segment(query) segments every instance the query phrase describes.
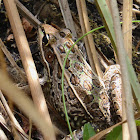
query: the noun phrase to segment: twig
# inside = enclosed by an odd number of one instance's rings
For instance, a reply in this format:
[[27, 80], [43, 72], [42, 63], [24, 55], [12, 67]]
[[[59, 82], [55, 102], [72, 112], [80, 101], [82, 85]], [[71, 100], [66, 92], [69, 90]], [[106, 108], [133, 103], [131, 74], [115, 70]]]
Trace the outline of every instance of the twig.
[[[124, 0], [123, 3], [123, 32], [124, 46], [128, 56], [130, 59], [131, 60], [132, 60], [132, 0]], [[129, 128], [128, 127], [128, 123], [125, 123], [121, 126], [123, 126], [123, 139], [127, 139], [126, 140], [130, 138]], [[126, 111], [128, 111], [124, 108], [126, 107], [124, 103], [123, 105], [123, 113], [122, 120], [125, 120], [127, 116]], [[125, 94], [122, 95], [124, 95], [123, 98], [123, 104], [125, 101]], [[129, 30], [130, 28], [131, 30]]]
[[[90, 63], [91, 66], [94, 71], [98, 73], [99, 77], [103, 78], [102, 77], [102, 71], [101, 71], [98, 59], [96, 52], [95, 46], [93, 40], [93, 38], [91, 34], [90, 34], [86, 36], [85, 39], [86, 48], [88, 55]], [[78, 12], [80, 21], [83, 34], [84, 34], [89, 31], [91, 30], [90, 27], [89, 20], [88, 22], [88, 17], [87, 13], [85, 0], [76, 0]], [[94, 67], [95, 64], [95, 69]]]
[[[89, 139], [90, 140], [99, 140], [105, 135], [109, 132], [111, 131], [116, 127], [122, 124], [127, 122], [127, 120], [125, 120], [123, 121], [118, 123], [102, 131], [98, 133], [94, 136]], [[136, 115], [135, 113], [135, 119], [136, 119], [140, 118], [140, 113], [139, 111]], [[112, 137], [112, 139], [113, 139], [113, 138]], [[124, 138], [124, 140], [125, 140], [125, 139]]]
[[58, 0], [60, 7], [64, 20], [66, 27], [70, 29], [72, 32], [73, 37], [77, 38], [77, 35], [74, 24], [70, 10], [69, 5], [67, 0]]
[[[84, 38], [85, 45], [89, 60], [91, 66], [93, 71], [96, 72], [96, 71], [93, 59], [92, 60], [92, 56], [89, 46], [88, 48], [89, 44], [87, 37], [86, 35]], [[80, 1], [78, 0], [76, 1], [78, 13], [81, 26], [81, 27], [83, 34], [83, 36], [86, 32], [85, 25], [84, 27], [84, 22], [83, 18], [82, 11], [80, 4]]]
[[111, 131], [111, 130], [120, 125], [126, 122], [126, 120], [121, 122], [120, 122], [102, 131], [98, 133], [94, 136], [89, 139], [90, 140], [99, 140], [105, 135]]
[[133, 0], [129, 0], [128, 2], [128, 0], [124, 0], [123, 3], [123, 30], [124, 46], [126, 51], [131, 61], [132, 59], [132, 30], [128, 30], [131, 29], [132, 29], [132, 6]]
[[132, 12], [137, 14], [140, 15], [140, 11], [136, 9], [134, 9], [133, 7]]
[[47, 107], [43, 93], [41, 87], [39, 83], [39, 80], [34, 63], [32, 57], [27, 40], [22, 26], [18, 12], [15, 4], [14, 0], [4, 0], [5, 7], [7, 12], [12, 29], [14, 34], [17, 45], [22, 61], [27, 77], [30, 87], [33, 100], [38, 110], [43, 117], [45, 117], [45, 121], [49, 124], [49, 128], [51, 133], [50, 132], [49, 135], [47, 135], [45, 133], [44, 138], [46, 139], [55, 140], [55, 136], [54, 131], [52, 124]]
[[0, 92], [0, 97], [4, 107], [9, 117], [13, 123], [15, 128], [24, 136], [27, 138], [28, 138], [27, 134], [26, 134], [18, 122], [14, 116], [7, 103], [1, 91]]
[[28, 10], [25, 6], [24, 8], [24, 4], [23, 6], [18, 0], [15, 0], [16, 4], [18, 8], [18, 9], [22, 15], [22, 16], [26, 17], [26, 19], [35, 27], [33, 28], [37, 28], [39, 24], [40, 26], [41, 22]]
[[[7, 96], [22, 110], [34, 123], [39, 129], [45, 137], [49, 138], [46, 140], [55, 140], [51, 138], [49, 137], [51, 137], [53, 132], [52, 131], [50, 123], [47, 120], [46, 122], [46, 118], [40, 114], [40, 113], [35, 106], [35, 105], [31, 99], [25, 95], [25, 93], [14, 85], [13, 83], [5, 73], [1, 70], [0, 71], [0, 88], [6, 96]], [[5, 81], [7, 82], [2, 82]]]
[[[132, 96], [131, 88], [128, 75], [128, 71], [126, 61], [126, 53], [124, 48], [122, 32], [121, 31], [121, 27], [119, 17], [119, 12], [117, 6], [117, 2], [113, 0], [110, 1], [112, 14], [113, 19], [115, 32], [116, 38], [117, 49], [119, 61], [121, 67], [122, 79], [122, 84], [123, 90], [122, 88], [123, 103], [123, 107], [125, 104], [127, 120], [128, 120], [128, 125], [130, 137], [130, 139], [135, 140], [137, 140], [138, 139], [137, 134], [137, 132], [134, 117], [133, 113]], [[125, 110], [123, 110], [123, 114], [125, 111]]]
[[38, 27], [38, 38], [39, 46], [41, 54], [42, 59], [45, 64], [48, 74], [48, 77], [50, 81], [50, 69], [49, 64], [45, 58], [44, 51], [43, 50], [42, 41], [43, 35], [41, 33], [41, 29], [42, 28]]

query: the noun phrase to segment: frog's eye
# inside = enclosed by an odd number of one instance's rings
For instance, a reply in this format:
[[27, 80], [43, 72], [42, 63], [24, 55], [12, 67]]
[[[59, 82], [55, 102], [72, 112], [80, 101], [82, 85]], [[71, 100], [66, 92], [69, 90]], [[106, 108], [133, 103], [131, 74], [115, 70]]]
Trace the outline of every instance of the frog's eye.
[[50, 38], [49, 34], [46, 34], [45, 30], [42, 26], [41, 28], [43, 35], [42, 42], [45, 44], [47, 44]]
[[72, 34], [70, 33], [72, 33], [70, 29], [66, 28], [62, 29], [61, 29], [59, 33], [62, 38], [67, 37], [72, 38]]
[[63, 32], [61, 32], [59, 33], [62, 38], [63, 38], [67, 35]]
[[55, 43], [57, 39], [53, 34], [46, 34], [43, 38], [42, 42], [43, 41], [45, 44], [49, 44], [47, 43], [51, 44]]
[[48, 43], [50, 39], [50, 35], [49, 34], [45, 34], [43, 37], [42, 41], [46, 44]]

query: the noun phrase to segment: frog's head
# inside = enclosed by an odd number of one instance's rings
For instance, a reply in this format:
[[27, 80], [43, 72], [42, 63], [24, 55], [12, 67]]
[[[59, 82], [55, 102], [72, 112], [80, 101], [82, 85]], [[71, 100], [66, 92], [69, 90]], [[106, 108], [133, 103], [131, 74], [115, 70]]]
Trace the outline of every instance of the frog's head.
[[43, 36], [42, 41], [45, 45], [50, 44], [52, 44], [56, 42], [57, 38], [55, 35], [56, 35], [57, 32], [58, 34], [58, 30], [53, 27], [52, 26], [47, 24], [43, 24], [41, 27], [42, 33], [43, 31]]

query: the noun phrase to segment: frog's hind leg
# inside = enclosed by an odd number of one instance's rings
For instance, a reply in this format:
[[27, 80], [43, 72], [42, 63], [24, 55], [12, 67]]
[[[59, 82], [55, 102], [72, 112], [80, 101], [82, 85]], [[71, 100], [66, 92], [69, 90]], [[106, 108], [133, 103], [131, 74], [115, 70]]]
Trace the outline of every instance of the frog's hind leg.
[[122, 84], [121, 79], [121, 75], [118, 73], [116, 74], [113, 76], [112, 76], [110, 84], [111, 94], [112, 102], [114, 109], [115, 113], [113, 117], [113, 118], [118, 121], [115, 122], [121, 121], [122, 115], [122, 86], [121, 82]]
[[104, 72], [103, 80], [104, 78], [105, 89], [107, 93], [110, 98], [110, 110], [112, 115], [111, 120], [112, 118], [113, 122], [117, 123], [117, 122], [121, 121], [122, 115], [122, 85], [121, 78], [120, 67], [117, 63], [116, 65], [112, 65], [107, 68], [105, 74]]
[[100, 96], [99, 107], [107, 121], [107, 122], [110, 126], [113, 125], [113, 124], [111, 120], [110, 105], [110, 101], [109, 97], [105, 88], [103, 88], [100, 93]]

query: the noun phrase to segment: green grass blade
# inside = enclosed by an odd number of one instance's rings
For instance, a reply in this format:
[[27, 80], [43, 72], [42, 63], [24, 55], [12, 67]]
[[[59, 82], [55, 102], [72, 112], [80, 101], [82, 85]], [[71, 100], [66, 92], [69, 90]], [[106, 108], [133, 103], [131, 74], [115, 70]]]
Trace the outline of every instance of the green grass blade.
[[133, 89], [137, 99], [138, 99], [139, 104], [140, 102], [140, 85], [135, 72], [133, 67], [127, 55], [126, 56], [127, 66], [129, 74], [130, 83], [131, 83]]
[[68, 115], [66, 106], [65, 102], [64, 89], [64, 73], [66, 62], [67, 59], [70, 52], [70, 50], [67, 54], [63, 64], [62, 73], [62, 85], [61, 83], [62, 91], [62, 97], [64, 109], [66, 119], [68, 126], [70, 134], [72, 138], [72, 140], [74, 140], [73, 133], [72, 135], [72, 130], [70, 124]]
[[97, 7], [101, 17], [102, 17], [103, 20], [101, 21], [103, 21], [109, 37], [111, 41], [113, 48], [114, 49], [116, 54], [117, 54], [117, 52], [115, 40], [115, 34], [113, 26], [113, 22], [111, 14], [109, 9], [106, 3], [106, 0], [95, 0]]

